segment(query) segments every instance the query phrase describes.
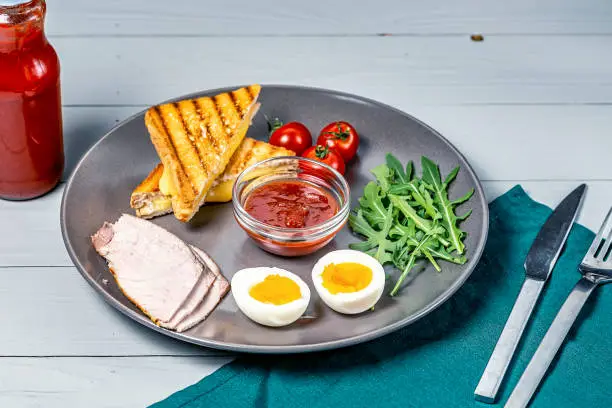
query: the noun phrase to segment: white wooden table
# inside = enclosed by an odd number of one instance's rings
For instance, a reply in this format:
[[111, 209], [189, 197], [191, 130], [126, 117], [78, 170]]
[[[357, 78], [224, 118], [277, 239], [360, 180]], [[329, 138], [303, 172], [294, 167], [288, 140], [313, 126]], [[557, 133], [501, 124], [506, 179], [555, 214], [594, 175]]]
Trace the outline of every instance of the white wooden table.
[[[84, 151], [118, 121], [159, 101], [193, 91], [250, 82], [299, 84], [337, 89], [383, 101], [412, 114], [436, 128], [465, 153], [483, 181], [490, 200], [520, 182], [535, 199], [553, 205], [574, 186], [586, 180], [590, 189], [579, 221], [595, 229], [612, 201], [612, 0], [518, 0], [500, 3], [487, 0], [437, 1], [380, 0], [367, 2], [328, 0], [315, 7], [315, 2], [272, 0], [181, 1], [141, 0], [48, 0], [48, 33], [62, 60], [64, 115], [68, 173]], [[147, 405], [199, 380], [231, 359], [229, 355], [173, 341], [133, 323], [105, 304], [73, 268], [62, 242], [58, 222], [62, 185], [51, 194], [36, 200], [21, 203], [0, 201], [0, 382], [0, 407], [134, 407]], [[483, 42], [470, 41], [471, 33], [483, 33]]]

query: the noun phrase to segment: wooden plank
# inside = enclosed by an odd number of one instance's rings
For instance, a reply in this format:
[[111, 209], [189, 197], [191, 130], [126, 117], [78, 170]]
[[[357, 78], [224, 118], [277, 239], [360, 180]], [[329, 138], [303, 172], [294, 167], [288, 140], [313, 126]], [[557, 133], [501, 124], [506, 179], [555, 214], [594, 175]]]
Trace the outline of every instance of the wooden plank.
[[117, 0], [98, 1], [94, 0], [47, 0], [49, 13], [48, 30], [53, 35], [158, 35], [162, 34], [183, 35], [294, 35], [403, 33], [412, 35], [435, 34], [467, 34], [477, 32], [506, 34], [521, 33], [555, 34], [560, 33], [592, 34], [597, 33], [612, 33], [612, 9], [608, 0], [561, 1], [555, 0], [518, 0], [504, 3], [481, 0], [424, 2], [395, 0], [380, 0], [376, 2], [356, 2], [348, 0], [327, 0], [323, 6], [315, 2], [288, 2], [280, 0], [267, 0], [263, 2], [236, 0], [203, 3], [197, 0], [184, 0], [173, 3], [171, 8], [166, 1], [136, 0], [127, 1]]
[[540, 36], [496, 37], [477, 44], [466, 37], [388, 37], [198, 38], [139, 37], [135, 38], [57, 38], [54, 42], [63, 63], [63, 100], [66, 105], [147, 105], [198, 90], [251, 82], [293, 84], [323, 87], [356, 93], [395, 105], [402, 104], [410, 106], [472, 104], [575, 104], [612, 103], [612, 52], [612, 36], [570, 36], [560, 37]]
[[[145, 328], [125, 317], [106, 304], [87, 284], [74, 267], [0, 267], [0, 277], [3, 283], [0, 287], [0, 327], [9, 327], [11, 336], [0, 336], [0, 356], [68, 356], [91, 355], [95, 356], [164, 355], [208, 355], [217, 353], [211, 350], [180, 343]], [[598, 227], [612, 202], [612, 182], [589, 182], [589, 191], [579, 218], [580, 222], [593, 229]], [[580, 181], [544, 182], [521, 182], [532, 198], [554, 206]], [[485, 182], [486, 193], [490, 200], [514, 186], [514, 182]], [[27, 230], [23, 236], [35, 237], [30, 248], [42, 247], [56, 238], [49, 236], [40, 237]], [[40, 258], [33, 261], [43, 266], [47, 260]], [[5, 240], [1, 240], [0, 245], [5, 245]]]
[[482, 180], [612, 180], [612, 164], [609, 159], [609, 154], [612, 150], [612, 138], [609, 133], [612, 128], [612, 106], [510, 106], [444, 107], [420, 106], [407, 110], [445, 135], [468, 159]]
[[10, 232], [0, 238], [0, 266], [15, 266], [32, 265], [43, 266], [72, 265], [65, 249], [61, 235], [59, 220], [59, 210], [63, 185], [61, 185], [52, 192], [38, 199], [23, 202], [5, 201], [0, 200], [0, 224], [5, 231]]
[[83, 357], [79, 358], [0, 358], [0, 364], [3, 368], [0, 372], [0, 407], [41, 407], [50, 408], [81, 407], [143, 407], [165, 398], [171, 394], [196, 382], [230, 361], [230, 358], [182, 357], [101, 358]]

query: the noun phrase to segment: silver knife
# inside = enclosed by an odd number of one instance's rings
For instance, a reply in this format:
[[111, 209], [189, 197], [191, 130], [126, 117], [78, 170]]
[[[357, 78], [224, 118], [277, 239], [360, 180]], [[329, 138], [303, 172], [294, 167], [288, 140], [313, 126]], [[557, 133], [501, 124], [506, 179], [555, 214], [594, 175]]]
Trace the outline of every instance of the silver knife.
[[524, 264], [526, 277], [516, 301], [491, 357], [475, 391], [475, 398], [480, 401], [488, 403], [493, 403], [523, 332], [545, 284], [551, 273], [562, 249], [583, 200], [586, 185], [582, 184], [565, 197], [548, 218], [536, 237], [531, 247]]

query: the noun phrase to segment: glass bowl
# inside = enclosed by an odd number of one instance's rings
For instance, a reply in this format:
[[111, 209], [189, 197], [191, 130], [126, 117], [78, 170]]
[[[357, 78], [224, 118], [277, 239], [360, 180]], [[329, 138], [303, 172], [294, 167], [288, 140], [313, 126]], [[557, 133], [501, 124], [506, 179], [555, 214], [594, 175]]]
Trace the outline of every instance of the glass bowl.
[[[342, 175], [326, 164], [308, 158], [284, 156], [264, 160], [245, 169], [238, 177], [234, 185], [232, 199], [234, 215], [238, 223], [249, 236], [258, 246], [267, 251], [278, 255], [291, 257], [309, 254], [318, 250], [331, 241], [346, 222], [350, 211], [350, 190], [348, 184]], [[249, 196], [256, 188], [273, 181], [286, 181], [303, 181], [321, 189], [336, 200], [338, 209], [337, 213], [327, 220], [317, 225], [301, 228], [289, 228], [270, 225], [255, 218], [247, 212], [244, 206]]]

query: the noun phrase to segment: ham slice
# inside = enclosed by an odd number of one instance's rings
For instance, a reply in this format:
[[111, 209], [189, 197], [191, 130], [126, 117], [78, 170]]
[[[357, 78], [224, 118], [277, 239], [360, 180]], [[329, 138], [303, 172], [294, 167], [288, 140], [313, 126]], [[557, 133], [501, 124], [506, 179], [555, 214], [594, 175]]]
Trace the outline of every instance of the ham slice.
[[93, 245], [97, 252], [107, 260], [109, 267], [123, 293], [159, 326], [180, 332], [190, 329], [207, 318], [229, 290], [230, 286], [217, 265], [208, 254], [197, 248], [186, 244], [177, 237], [164, 229], [150, 222], [124, 213], [115, 224], [106, 223], [91, 237]]
[[106, 223], [92, 238], [93, 247], [107, 260], [110, 269], [123, 293], [157, 324], [164, 325], [171, 321], [185, 303], [189, 303], [189, 296], [203, 274], [203, 267], [186, 244], [177, 237], [164, 229], [152, 223], [124, 213], [115, 224]]
[[170, 329], [175, 330], [180, 323], [197, 308], [202, 301], [217, 278], [217, 275], [209, 269], [204, 264], [204, 270], [200, 279], [190, 293], [182, 306], [169, 322], [160, 322], [160, 326]]
[[210, 256], [200, 249], [190, 245], [192, 250], [196, 253], [200, 261], [204, 264], [206, 268], [214, 274], [216, 278], [210, 289], [206, 295], [195, 310], [184, 318], [176, 327], [176, 331], [181, 332], [188, 330], [206, 319], [208, 316], [216, 307], [227, 293], [229, 291], [230, 285], [226, 278], [221, 273], [217, 265]]

